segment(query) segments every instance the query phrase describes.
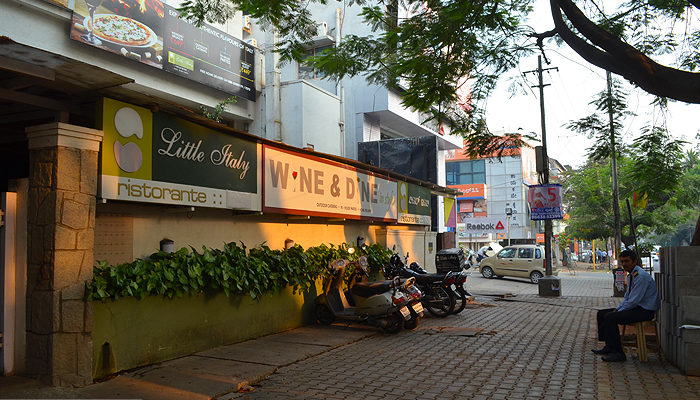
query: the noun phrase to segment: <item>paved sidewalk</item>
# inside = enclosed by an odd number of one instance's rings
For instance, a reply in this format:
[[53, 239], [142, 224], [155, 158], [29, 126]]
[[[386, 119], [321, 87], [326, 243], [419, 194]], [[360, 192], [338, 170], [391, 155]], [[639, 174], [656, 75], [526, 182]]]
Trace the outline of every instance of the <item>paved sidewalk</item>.
[[687, 377], [652, 353], [647, 363], [641, 363], [634, 356], [625, 363], [605, 364], [589, 350], [600, 345], [595, 339], [595, 309], [616, 305], [621, 300], [612, 298], [612, 277], [609, 273], [580, 273], [575, 276], [561, 273], [563, 298], [542, 298], [537, 295], [537, 286], [518, 279], [485, 279], [474, 274], [467, 284], [478, 300], [459, 315], [441, 319], [425, 317], [416, 331], [391, 335], [383, 334], [372, 328], [339, 326], [311, 326], [207, 351], [125, 373], [113, 379], [78, 389], [45, 388], [33, 381], [16, 378], [0, 378], [0, 398], [102, 398], [192, 399], [449, 399], [700, 399], [700, 377]]

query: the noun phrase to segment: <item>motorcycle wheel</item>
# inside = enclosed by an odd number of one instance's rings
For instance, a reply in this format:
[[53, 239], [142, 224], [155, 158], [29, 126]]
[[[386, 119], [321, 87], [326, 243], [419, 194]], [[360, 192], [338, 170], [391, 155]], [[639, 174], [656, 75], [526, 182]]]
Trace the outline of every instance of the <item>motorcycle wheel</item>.
[[449, 291], [441, 286], [437, 286], [425, 295], [426, 302], [424, 304], [426, 309], [434, 316], [442, 318], [449, 316], [453, 312], [455, 305], [455, 297], [451, 290]]
[[463, 311], [466, 307], [467, 301], [467, 296], [465, 291], [461, 290], [457, 290], [453, 291], [454, 295], [455, 295], [456, 301], [455, 307], [452, 313], [453, 314], [458, 314]]
[[419, 317], [418, 317], [413, 316], [410, 320], [404, 322], [403, 327], [404, 329], [409, 330], [414, 330], [418, 327], [419, 323]]
[[335, 315], [331, 311], [326, 304], [317, 304], [315, 310], [316, 318], [319, 323], [323, 325], [328, 325], [335, 321]]
[[397, 334], [403, 329], [404, 325], [404, 319], [401, 313], [397, 312], [387, 317], [387, 325], [383, 329], [384, 332], [392, 334]]

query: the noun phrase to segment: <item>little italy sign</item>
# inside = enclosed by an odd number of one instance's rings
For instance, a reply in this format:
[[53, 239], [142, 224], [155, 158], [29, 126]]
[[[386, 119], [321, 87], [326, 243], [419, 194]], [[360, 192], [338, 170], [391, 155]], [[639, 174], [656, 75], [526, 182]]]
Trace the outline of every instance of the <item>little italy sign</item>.
[[264, 169], [264, 200], [263, 211], [318, 216], [327, 216], [358, 219], [367, 218], [394, 222], [397, 218], [397, 182], [382, 178], [373, 174], [361, 171], [349, 166], [316, 157], [296, 154], [285, 150], [265, 145], [263, 149]]
[[260, 204], [258, 164], [260, 146], [256, 143], [231, 136], [164, 113], [153, 113], [146, 109], [111, 99], [104, 99], [102, 116], [104, 135], [101, 154], [102, 173], [101, 177], [100, 196], [107, 199], [232, 209], [260, 210]]

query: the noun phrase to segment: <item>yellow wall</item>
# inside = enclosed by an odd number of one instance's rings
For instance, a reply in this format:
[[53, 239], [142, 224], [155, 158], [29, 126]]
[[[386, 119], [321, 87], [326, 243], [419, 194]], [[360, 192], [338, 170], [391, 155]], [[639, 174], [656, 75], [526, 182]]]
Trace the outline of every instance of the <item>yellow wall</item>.
[[[146, 257], [159, 250], [159, 242], [165, 238], [173, 240], [175, 249], [191, 246], [199, 250], [203, 246], [211, 248], [222, 248], [225, 242], [242, 242], [248, 247], [254, 247], [264, 242], [272, 249], [281, 249], [288, 238], [305, 248], [322, 244], [338, 244], [348, 241], [355, 242], [358, 236], [365, 238], [368, 244], [381, 243], [391, 246], [393, 242], [377, 236], [377, 232], [397, 230], [411, 236], [410, 244], [399, 248], [404, 252], [409, 251], [422, 265], [426, 263], [425, 257], [434, 258], [435, 248], [429, 253], [423, 237], [431, 232], [424, 232], [424, 227], [392, 226], [373, 224], [366, 221], [342, 220], [314, 217], [306, 220], [279, 214], [250, 215], [236, 215], [230, 211], [211, 209], [196, 209], [193, 213], [187, 208], [177, 208], [109, 202], [98, 206], [96, 220], [96, 242], [117, 241], [109, 236], [118, 234], [119, 229], [133, 246], [122, 246], [123, 258], [100, 250], [102, 246], [96, 246], [95, 260], [106, 260], [113, 264]], [[115, 219], [122, 224], [114, 224]]]

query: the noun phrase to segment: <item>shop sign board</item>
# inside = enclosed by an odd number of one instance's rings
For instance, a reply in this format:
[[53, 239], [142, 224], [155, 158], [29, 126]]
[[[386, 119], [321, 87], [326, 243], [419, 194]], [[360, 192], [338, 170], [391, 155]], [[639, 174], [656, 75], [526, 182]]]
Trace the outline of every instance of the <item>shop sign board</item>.
[[531, 213], [530, 220], [563, 219], [562, 194], [562, 184], [547, 184], [545, 185], [538, 185], [530, 186], [529, 191], [529, 200], [531, 208]]
[[101, 174], [100, 197], [107, 199], [218, 208], [253, 210], [261, 210], [259, 169], [260, 147], [257, 143], [228, 135], [164, 113], [153, 113], [147, 109], [111, 99], [104, 98], [102, 110], [102, 125], [104, 133], [101, 155]]
[[403, 181], [398, 181], [398, 223], [421, 225], [431, 225], [431, 195], [429, 189]]
[[197, 27], [191, 22], [179, 18], [179, 11], [160, 0], [74, 0], [74, 5], [70, 35], [72, 39], [200, 83], [252, 101], [256, 100], [254, 77], [255, 49], [244, 42], [207, 24]]
[[314, 216], [324, 216], [357, 219], [377, 219], [390, 222], [397, 221], [397, 182], [351, 166], [309, 155], [296, 153], [285, 149], [263, 145], [263, 188], [263, 211]]
[[476, 199], [485, 199], [487, 193], [485, 184], [464, 184], [462, 185], [448, 185], [448, 187], [458, 190], [460, 192], [457, 196], [457, 200]]
[[506, 218], [488, 217], [490, 218], [467, 218], [462, 220], [463, 228], [461, 225], [458, 230], [463, 232], [465, 235], [472, 234], [480, 235], [487, 233], [507, 233], [507, 222]]

